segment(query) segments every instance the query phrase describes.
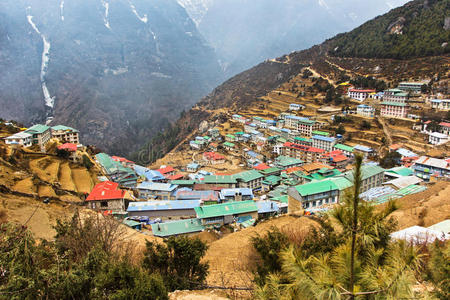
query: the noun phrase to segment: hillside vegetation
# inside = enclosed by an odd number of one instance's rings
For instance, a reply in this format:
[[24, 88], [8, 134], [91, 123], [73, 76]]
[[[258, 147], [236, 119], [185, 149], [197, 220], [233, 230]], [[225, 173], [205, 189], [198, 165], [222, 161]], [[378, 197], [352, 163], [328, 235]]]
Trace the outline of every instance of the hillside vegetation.
[[329, 41], [331, 48], [330, 54], [335, 56], [346, 57], [387, 58], [402, 59], [446, 54], [450, 52], [450, 46], [446, 44], [450, 41], [450, 18], [449, 14], [450, 8], [450, 0], [417, 0], [412, 1], [401, 7], [397, 8], [382, 16], [376, 18], [347, 33], [340, 34]]

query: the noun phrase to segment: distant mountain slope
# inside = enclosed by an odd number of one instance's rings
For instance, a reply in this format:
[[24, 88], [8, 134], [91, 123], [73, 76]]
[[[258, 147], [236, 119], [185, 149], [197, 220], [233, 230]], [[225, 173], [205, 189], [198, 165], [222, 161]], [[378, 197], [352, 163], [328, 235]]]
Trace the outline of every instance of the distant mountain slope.
[[[437, 56], [426, 56], [419, 59], [404, 60], [383, 58], [379, 59], [370, 59], [358, 57], [338, 57], [330, 56], [329, 53], [333, 48], [335, 42], [347, 36], [347, 34], [342, 34], [321, 44], [306, 50], [291, 53], [274, 60], [268, 60], [261, 64], [237, 75], [218, 87], [210, 94], [204, 98], [192, 109], [186, 113], [169, 129], [155, 137], [141, 152], [135, 154], [133, 158], [144, 163], [152, 162], [173, 149], [178, 144], [185, 141], [187, 137], [195, 135], [201, 121], [208, 120], [212, 124], [216, 119], [223, 120], [233, 113], [241, 111], [252, 105], [259, 105], [258, 98], [264, 95], [288, 82], [302, 71], [306, 65], [318, 74], [335, 82], [350, 74], [354, 76], [368, 75], [381, 77], [389, 82], [411, 79], [432, 78], [445, 75], [450, 64], [450, 59], [449, 55]], [[441, 35], [443, 32], [435, 28], [430, 30], [429, 35]], [[396, 9], [377, 19], [389, 18], [390, 14], [397, 14]], [[424, 0], [417, 0], [412, 3], [413, 7], [424, 3]], [[404, 9], [406, 13], [411, 4], [407, 4]]]
[[434, 55], [442, 55], [450, 52], [450, 11], [450, 0], [423, 0], [419, 1], [413, 1], [386, 14], [376, 18], [368, 22], [348, 33], [341, 34], [334, 38], [330, 41], [331, 55], [346, 57], [389, 58], [401, 59]]
[[207, 44], [186, 12], [175, 0], [45, 0], [1, 0], [0, 5], [0, 107], [0, 117], [18, 120], [29, 125], [33, 122], [45, 122], [47, 117], [54, 117], [52, 124], [61, 123], [77, 128], [82, 132], [82, 143], [95, 144], [107, 151], [125, 155], [142, 146], [143, 142], [178, 117], [182, 110], [190, 107], [224, 79], [213, 49]]
[[178, 0], [197, 23], [199, 31], [215, 49], [221, 61], [221, 65], [228, 76], [232, 76], [247, 69], [268, 58], [273, 58], [293, 51], [310, 47], [341, 32], [349, 30], [378, 15], [386, 12], [394, 7], [404, 4], [407, 0], [286, 0]]

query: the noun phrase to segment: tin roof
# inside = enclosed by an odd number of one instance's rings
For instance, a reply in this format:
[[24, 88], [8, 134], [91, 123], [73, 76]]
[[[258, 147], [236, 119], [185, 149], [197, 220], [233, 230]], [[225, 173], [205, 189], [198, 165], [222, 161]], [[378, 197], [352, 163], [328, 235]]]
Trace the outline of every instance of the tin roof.
[[258, 211], [258, 208], [254, 201], [246, 201], [230, 202], [219, 204], [203, 206], [194, 208], [198, 218], [208, 218], [224, 216], [254, 212]]

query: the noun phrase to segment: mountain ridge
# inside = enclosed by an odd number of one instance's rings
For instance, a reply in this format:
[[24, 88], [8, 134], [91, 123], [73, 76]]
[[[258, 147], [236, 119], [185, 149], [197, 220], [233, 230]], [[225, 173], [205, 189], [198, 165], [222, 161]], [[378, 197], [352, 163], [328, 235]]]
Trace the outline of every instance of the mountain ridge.
[[[360, 76], [379, 76], [392, 83], [401, 79], [412, 79], [422, 77], [433, 78], [438, 75], [443, 76], [447, 73], [450, 60], [448, 55], [440, 56], [427, 56], [417, 59], [408, 60], [355, 58], [335, 57], [329, 55], [334, 39], [329, 39], [319, 45], [314, 46], [306, 50], [297, 51], [273, 60], [267, 60], [255, 67], [241, 73], [230, 79], [218, 87], [210, 94], [204, 98], [192, 109], [181, 117], [172, 127], [177, 129], [161, 135], [146, 146], [146, 150], [150, 149], [155, 153], [167, 153], [180, 143], [184, 142], [187, 136], [196, 134], [189, 131], [197, 127], [202, 122], [209, 119], [210, 124], [214, 124], [215, 120], [224, 114], [230, 115], [256, 103], [261, 95], [275, 89], [283, 83], [288, 83], [289, 79], [298, 74], [306, 67], [313, 69], [317, 74], [328, 80], [334, 78], [334, 82], [351, 74], [355, 77]], [[266, 76], [262, 70], [270, 69], [275, 65], [283, 66], [278, 70], [282, 79], [273, 81], [269, 84], [264, 83], [260, 78]], [[156, 155], [146, 163], [152, 162], [163, 155]], [[250, 88], [244, 82], [254, 82]], [[417, 0], [413, 3], [423, 3], [425, 0]], [[135, 153], [133, 158], [138, 159], [139, 155]], [[288, 71], [295, 69], [295, 73]], [[301, 97], [297, 100], [302, 102]]]

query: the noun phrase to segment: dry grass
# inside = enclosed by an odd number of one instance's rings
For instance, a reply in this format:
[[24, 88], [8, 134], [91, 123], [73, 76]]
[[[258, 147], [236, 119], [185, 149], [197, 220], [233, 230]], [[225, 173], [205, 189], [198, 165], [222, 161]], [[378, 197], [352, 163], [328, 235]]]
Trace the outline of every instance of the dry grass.
[[252, 280], [253, 276], [251, 271], [254, 267], [258, 257], [251, 243], [251, 238], [257, 234], [265, 234], [273, 225], [286, 233], [288, 231], [307, 230], [309, 226], [315, 224], [315, 222], [305, 217], [299, 218], [288, 216], [283, 216], [258, 224], [257, 226], [248, 228], [228, 235], [219, 240], [215, 241], [211, 243], [204, 259], [210, 263], [210, 271], [207, 280], [208, 284], [213, 285], [238, 286], [253, 286]]
[[93, 187], [94, 187], [94, 183], [91, 177], [91, 174], [84, 168], [75, 168], [73, 169], [72, 170], [72, 177], [76, 187], [76, 190], [81, 193], [90, 193]]
[[37, 194], [36, 191], [36, 187], [33, 182], [33, 180], [31, 177], [27, 177], [29, 178], [26, 178], [17, 182], [12, 188], [12, 190], [17, 192], [29, 194]]
[[58, 175], [60, 184], [62, 189], [76, 192], [77, 190], [76, 186], [72, 179], [72, 171], [68, 162], [65, 162], [61, 164]]
[[32, 172], [38, 176], [41, 180], [46, 182], [53, 183], [57, 182], [60, 162], [60, 160], [52, 157], [44, 157], [30, 161], [29, 165]]
[[45, 185], [39, 185], [38, 188], [38, 193], [39, 197], [56, 197], [56, 196], [55, 192], [51, 186]]
[[393, 213], [392, 215], [398, 222], [398, 229], [400, 230], [411, 226], [418, 225], [427, 227], [447, 219], [450, 218], [450, 183], [446, 182], [439, 182], [425, 191], [417, 194], [409, 195], [398, 200], [399, 210]]

